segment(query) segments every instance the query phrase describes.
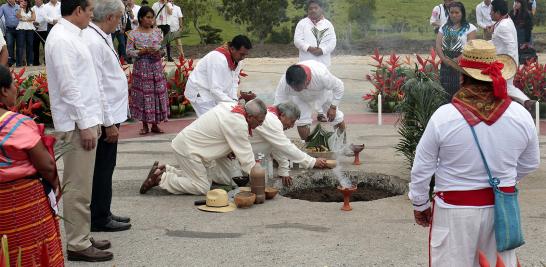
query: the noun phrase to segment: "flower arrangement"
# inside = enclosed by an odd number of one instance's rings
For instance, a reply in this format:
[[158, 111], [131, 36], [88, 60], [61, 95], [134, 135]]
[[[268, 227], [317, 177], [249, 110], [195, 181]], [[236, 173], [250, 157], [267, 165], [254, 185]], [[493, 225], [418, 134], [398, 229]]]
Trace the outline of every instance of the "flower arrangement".
[[546, 70], [545, 65], [539, 63], [535, 60], [530, 60], [524, 64], [519, 67], [514, 78], [514, 85], [525, 93], [530, 99], [537, 100], [542, 102], [546, 102]]
[[36, 120], [36, 122], [48, 125], [52, 125], [52, 119], [50, 107], [47, 78], [44, 73], [32, 74], [25, 77], [24, 76], [26, 69], [22, 68], [17, 73], [15, 70], [11, 70], [15, 85], [19, 93], [16, 104], [11, 110], [30, 117]]
[[171, 109], [171, 117], [177, 117], [181, 116], [191, 108], [191, 105], [187, 99], [185, 98], [184, 93], [189, 76], [194, 67], [193, 59], [185, 59], [183, 55], [180, 55], [177, 63], [175, 63], [176, 68], [165, 74], [167, 81], [168, 96], [169, 100], [169, 105]]
[[419, 72], [422, 72], [433, 79], [438, 80], [439, 69], [440, 61], [433, 49], [431, 49], [430, 56], [425, 59], [416, 54], [416, 61], [414, 64], [410, 56], [406, 56], [404, 60], [393, 51], [385, 61], [385, 57], [380, 54], [377, 47], [371, 57], [375, 63], [371, 65], [375, 67], [371, 74], [366, 75], [366, 79], [374, 86], [370, 93], [363, 96], [364, 101], [369, 101], [369, 106], [372, 111], [377, 112], [378, 106], [378, 94], [382, 95], [383, 112], [394, 112], [397, 105], [404, 97], [404, 90], [401, 89], [407, 81], [409, 72], [413, 72], [412, 65], [416, 64]]

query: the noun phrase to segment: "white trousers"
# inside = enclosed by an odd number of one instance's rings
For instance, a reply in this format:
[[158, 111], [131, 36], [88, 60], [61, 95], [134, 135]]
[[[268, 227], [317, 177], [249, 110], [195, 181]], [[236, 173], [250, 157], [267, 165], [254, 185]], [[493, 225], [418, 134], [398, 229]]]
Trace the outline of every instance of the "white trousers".
[[514, 99], [518, 102], [522, 104], [525, 102], [523, 101], [529, 100], [529, 97], [526, 95], [518, 88], [513, 85], [513, 78], [509, 80], [507, 80], [507, 87], [508, 95]]
[[175, 156], [179, 165], [179, 169], [169, 165], [166, 166], [166, 171], [162, 174], [159, 187], [173, 194], [181, 194], [204, 195], [209, 191], [212, 182], [225, 185], [235, 185], [231, 177], [241, 176], [241, 172], [239, 168], [238, 160], [230, 160], [227, 158], [219, 159], [209, 163], [205, 163], [201, 161], [188, 158], [175, 152]]
[[[454, 267], [479, 267], [479, 259], [476, 252], [480, 250], [485, 254], [491, 266], [496, 266], [496, 243], [494, 229], [494, 208], [442, 208], [435, 205], [430, 245], [431, 247], [431, 259], [433, 267], [441, 267], [445, 266]], [[517, 262], [515, 250], [511, 250], [500, 253], [506, 267], [515, 267]]]
[[203, 102], [199, 101], [194, 101], [196, 102], [190, 102], [197, 116], [198, 117], [202, 116], [205, 113], [216, 106], [217, 105], [216, 101], [207, 101]]
[[[320, 96], [314, 101], [310, 102], [305, 100], [298, 96], [292, 96], [291, 99], [294, 104], [298, 106], [301, 112], [300, 118], [295, 123], [296, 126], [304, 126], [312, 124], [312, 116], [314, 111], [322, 112], [326, 112], [329, 108], [332, 102], [333, 98], [333, 94], [330, 90], [324, 94]], [[336, 125], [342, 122], [344, 118], [344, 114], [337, 108], [336, 116], [333, 122], [328, 122], [332, 125]]]

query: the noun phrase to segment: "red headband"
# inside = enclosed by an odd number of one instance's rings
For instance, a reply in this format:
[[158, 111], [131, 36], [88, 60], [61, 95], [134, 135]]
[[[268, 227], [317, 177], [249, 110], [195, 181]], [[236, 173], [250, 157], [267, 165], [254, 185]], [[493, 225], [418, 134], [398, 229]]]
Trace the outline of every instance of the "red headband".
[[508, 97], [506, 80], [502, 76], [501, 70], [504, 68], [504, 64], [498, 61], [494, 61], [490, 63], [462, 59], [459, 61], [459, 65], [464, 68], [480, 69], [482, 74], [487, 75], [492, 79], [493, 87], [493, 93], [496, 98], [503, 99]]

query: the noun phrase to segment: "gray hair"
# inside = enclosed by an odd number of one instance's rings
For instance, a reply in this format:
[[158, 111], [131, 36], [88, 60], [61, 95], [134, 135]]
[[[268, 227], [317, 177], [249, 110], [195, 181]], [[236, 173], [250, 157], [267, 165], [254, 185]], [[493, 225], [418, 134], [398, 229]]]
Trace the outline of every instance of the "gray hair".
[[95, 5], [93, 13], [93, 21], [98, 22], [103, 22], [110, 15], [116, 14], [118, 12], [123, 12], [125, 11], [125, 7], [121, 0], [95, 0]]
[[295, 104], [291, 102], [286, 102], [288, 103], [283, 103], [279, 104], [276, 106], [279, 112], [284, 115], [292, 119], [298, 120], [300, 118], [301, 114], [301, 112], [299, 108]]
[[257, 98], [255, 98], [245, 104], [245, 109], [248, 115], [256, 116], [261, 115], [266, 115], [267, 111], [267, 108], [265, 103], [261, 100]]

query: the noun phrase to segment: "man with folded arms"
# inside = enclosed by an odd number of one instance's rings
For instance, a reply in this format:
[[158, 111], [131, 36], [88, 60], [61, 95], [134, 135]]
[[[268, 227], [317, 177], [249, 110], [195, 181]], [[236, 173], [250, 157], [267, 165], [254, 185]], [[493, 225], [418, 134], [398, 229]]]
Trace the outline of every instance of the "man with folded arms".
[[140, 189], [140, 193], [144, 194], [153, 187], [157, 186], [173, 194], [205, 195], [210, 189], [212, 182], [225, 185], [234, 185], [232, 178], [239, 176], [236, 162], [229, 154], [234, 154], [243, 171], [250, 174], [263, 169], [256, 163], [249, 139], [254, 129], [262, 124], [265, 118], [267, 109], [262, 100], [254, 99], [243, 106], [236, 103], [221, 103], [183, 129], [172, 141], [172, 146], [180, 169], [167, 165], [159, 165], [159, 162], [155, 162]]

